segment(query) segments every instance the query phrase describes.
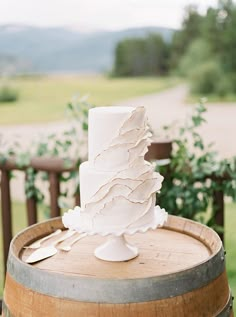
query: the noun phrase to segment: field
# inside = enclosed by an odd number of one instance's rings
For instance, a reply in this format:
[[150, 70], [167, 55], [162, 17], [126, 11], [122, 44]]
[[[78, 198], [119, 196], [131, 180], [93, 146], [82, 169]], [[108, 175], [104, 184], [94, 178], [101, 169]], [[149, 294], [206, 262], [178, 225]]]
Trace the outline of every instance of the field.
[[[226, 224], [225, 228], [226, 232], [226, 244], [225, 246], [227, 253], [226, 257], [227, 261], [226, 263], [227, 267], [227, 271], [230, 285], [232, 289], [233, 294], [236, 294], [236, 247], [235, 249], [236, 243], [236, 236], [235, 232], [236, 224], [236, 204], [226, 204], [225, 222]], [[14, 203], [13, 209], [13, 213], [14, 233], [17, 233], [21, 229], [25, 227], [26, 223], [26, 218], [24, 210], [24, 205], [21, 203]], [[0, 297], [2, 296], [3, 280], [3, 268], [1, 264], [0, 281]], [[2, 264], [2, 240], [0, 246], [0, 260]], [[40, 214], [40, 220], [43, 220], [44, 216], [43, 217], [43, 212], [41, 209]], [[1, 230], [3, 229], [1, 225], [0, 232], [0, 239], [2, 239], [2, 235]]]
[[119, 101], [134, 97], [157, 92], [175, 85], [179, 82], [177, 78], [160, 78], [144, 77], [124, 79], [116, 79], [99, 76], [81, 76], [62, 76], [24, 77], [11, 80], [11, 85], [19, 91], [19, 100], [13, 103], [0, 103], [0, 124], [17, 124], [55, 121], [64, 119], [66, 105], [70, 101], [72, 97], [79, 94], [80, 96], [89, 95], [88, 101], [95, 105], [104, 106], [113, 104]]
[[[226, 226], [226, 243], [225, 247], [227, 252], [226, 259], [227, 271], [230, 284], [231, 289], [232, 287], [232, 292], [235, 297], [236, 291], [236, 230], [235, 232], [236, 224], [236, 204], [227, 204], [226, 207], [225, 228]], [[234, 307], [235, 312], [236, 314], [236, 307]]]

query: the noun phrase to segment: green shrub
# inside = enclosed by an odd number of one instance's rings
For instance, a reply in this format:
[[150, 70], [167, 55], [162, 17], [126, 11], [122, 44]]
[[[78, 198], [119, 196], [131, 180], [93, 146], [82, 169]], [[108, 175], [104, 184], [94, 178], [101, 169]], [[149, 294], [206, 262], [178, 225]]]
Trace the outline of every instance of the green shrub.
[[5, 86], [0, 86], [0, 102], [13, 102], [17, 101], [19, 96], [17, 90], [9, 86], [3, 85]]
[[219, 64], [217, 61], [211, 60], [213, 61], [208, 61], [201, 65], [197, 68], [195, 68], [190, 77], [191, 89], [192, 92], [198, 94], [211, 94], [217, 92], [218, 81], [219, 82], [223, 76], [223, 74]]
[[191, 76], [192, 72], [193, 72], [201, 65], [207, 60], [209, 60], [209, 59], [211, 55], [211, 51], [208, 42], [203, 39], [199, 38], [199, 39], [194, 40], [190, 45], [186, 53], [182, 57], [178, 66], [178, 74], [181, 76]]
[[230, 82], [231, 90], [232, 93], [236, 94], [236, 73], [232, 73], [228, 75], [228, 77]]
[[[195, 106], [192, 113], [182, 125], [176, 126], [173, 131], [173, 126], [165, 127], [167, 135], [174, 135], [173, 144], [170, 163], [166, 165], [157, 163], [156, 168], [161, 174], [166, 175], [160, 192], [157, 196], [158, 204], [167, 210], [169, 214], [181, 216], [202, 222], [213, 228], [220, 233], [223, 229], [216, 224], [216, 219], [217, 207], [212, 205], [212, 197], [215, 190], [222, 190], [225, 196], [231, 197], [236, 202], [235, 178], [236, 172], [236, 156], [228, 159], [221, 160], [218, 154], [214, 149], [213, 144], [207, 144], [199, 132], [199, 127], [206, 123], [205, 114], [207, 110], [201, 99], [200, 104]], [[225, 179], [225, 181], [219, 182], [220, 178]], [[225, 175], [229, 176], [226, 181]]]
[[215, 91], [218, 96], [223, 97], [224, 97], [229, 94], [233, 92], [233, 85], [230, 77], [225, 75], [220, 78], [220, 79], [216, 84], [216, 91]]

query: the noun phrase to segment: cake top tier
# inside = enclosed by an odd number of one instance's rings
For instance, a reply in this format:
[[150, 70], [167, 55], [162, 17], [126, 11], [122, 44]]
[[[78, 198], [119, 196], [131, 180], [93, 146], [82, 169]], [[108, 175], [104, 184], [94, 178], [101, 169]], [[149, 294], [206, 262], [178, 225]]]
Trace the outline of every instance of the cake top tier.
[[140, 156], [146, 147], [150, 133], [148, 132], [146, 116], [144, 107], [140, 107], [136, 108], [132, 107], [97, 107], [99, 108], [94, 108], [89, 111], [89, 138], [88, 142], [89, 148], [89, 162], [100, 169], [116, 170], [123, 165], [123, 167], [131, 162], [130, 156], [135, 153]]
[[130, 115], [135, 108], [129, 107], [96, 107], [98, 108], [93, 108], [89, 110], [89, 138], [88, 142], [89, 148], [89, 161], [94, 161], [97, 155], [101, 154], [101, 151], [108, 147], [112, 141], [112, 140], [119, 132], [119, 130], [123, 123]]

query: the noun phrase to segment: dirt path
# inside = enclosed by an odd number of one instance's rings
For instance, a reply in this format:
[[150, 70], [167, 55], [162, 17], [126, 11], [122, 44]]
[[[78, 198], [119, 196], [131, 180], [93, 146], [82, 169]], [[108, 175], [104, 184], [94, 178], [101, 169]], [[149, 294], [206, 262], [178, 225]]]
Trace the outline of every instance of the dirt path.
[[[191, 109], [190, 105], [186, 104], [185, 101], [187, 93], [187, 86], [181, 85], [162, 92], [132, 99], [123, 102], [117, 103], [117, 105], [124, 106], [138, 106], [142, 105], [146, 107], [150, 124], [155, 134], [160, 134], [161, 128], [165, 125], [171, 124], [177, 121], [184, 120]], [[207, 123], [200, 129], [207, 142], [215, 142], [215, 147], [219, 152], [222, 157], [229, 157], [236, 154], [236, 143], [234, 139], [236, 135], [236, 103], [221, 103], [217, 104], [207, 104], [208, 111], [206, 114]], [[27, 147], [33, 139], [41, 139], [48, 134], [62, 131], [69, 127], [69, 123], [65, 122], [54, 122], [54, 123], [27, 125], [9, 126], [0, 126], [0, 135], [3, 135], [6, 140], [10, 141], [15, 138], [19, 140], [23, 147]]]
[[149, 122], [154, 134], [158, 135], [163, 126], [171, 124], [176, 121], [180, 120], [184, 120], [185, 116], [189, 109], [184, 103], [187, 93], [187, 87], [182, 85], [159, 93], [128, 100], [117, 104], [123, 106], [145, 106]]
[[[191, 106], [185, 103], [187, 92], [187, 87], [183, 85], [155, 94], [149, 95], [128, 100], [116, 104], [122, 106], [145, 106], [151, 127], [156, 135], [160, 135], [163, 125], [168, 125], [176, 122], [185, 120], [186, 116], [191, 112]], [[201, 132], [206, 142], [215, 142], [215, 148], [219, 153], [221, 157], [228, 157], [236, 155], [236, 142], [234, 142], [236, 135], [236, 103], [227, 103], [223, 104], [208, 104], [208, 111], [206, 115], [207, 123], [201, 128]], [[32, 141], [36, 139], [41, 139], [51, 133], [60, 132], [70, 127], [69, 123], [63, 122], [32, 125], [4, 126], [0, 127], [0, 133], [8, 143], [16, 138], [21, 144], [23, 148], [27, 148]], [[12, 182], [12, 189], [15, 200], [24, 200], [23, 176]]]

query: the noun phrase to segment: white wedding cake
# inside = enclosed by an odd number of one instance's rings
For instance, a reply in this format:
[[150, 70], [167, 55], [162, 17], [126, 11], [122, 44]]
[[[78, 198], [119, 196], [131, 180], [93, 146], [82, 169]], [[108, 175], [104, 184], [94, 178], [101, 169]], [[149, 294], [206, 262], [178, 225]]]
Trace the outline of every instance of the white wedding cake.
[[88, 161], [80, 164], [80, 186], [81, 208], [77, 207], [73, 210], [69, 210], [63, 217], [64, 226], [81, 232], [107, 234], [112, 233], [117, 235], [130, 232], [145, 231], [150, 228], [155, 228], [162, 225], [167, 217], [167, 213], [159, 207], [155, 207], [156, 197], [156, 192], [160, 190], [163, 177], [158, 173], [154, 172], [153, 167], [149, 162], [145, 161], [144, 156], [148, 149], [151, 135], [147, 124], [147, 120], [144, 107], [132, 108], [134, 107], [97, 107], [89, 111], [88, 156]]

